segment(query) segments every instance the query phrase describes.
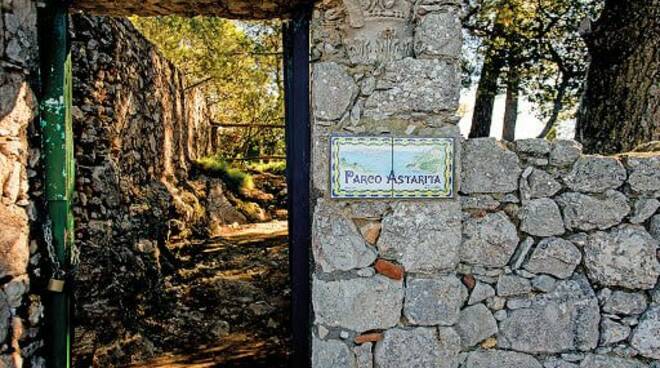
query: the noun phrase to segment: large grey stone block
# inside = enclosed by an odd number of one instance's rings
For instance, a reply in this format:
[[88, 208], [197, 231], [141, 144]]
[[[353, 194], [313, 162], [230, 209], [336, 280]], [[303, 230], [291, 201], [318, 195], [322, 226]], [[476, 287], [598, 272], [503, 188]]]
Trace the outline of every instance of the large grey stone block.
[[442, 357], [436, 329], [432, 328], [418, 327], [420, 328], [406, 329], [396, 328], [385, 331], [383, 339], [377, 343], [374, 351], [375, 365], [378, 368], [397, 368], [404, 367], [437, 368], [442, 364]]
[[660, 154], [655, 153], [651, 155], [631, 155], [625, 157], [626, 166], [628, 167], [629, 171], [628, 183], [633, 190], [637, 192], [652, 192], [660, 190]]
[[527, 279], [519, 276], [507, 274], [508, 275], [501, 275], [498, 281], [497, 286], [497, 294], [502, 297], [507, 297], [523, 295], [530, 293], [532, 290], [531, 282]]
[[643, 314], [638, 325], [634, 330], [630, 342], [631, 346], [638, 350], [642, 356], [652, 359], [660, 360], [660, 305], [653, 305]]
[[[386, 64], [382, 75], [377, 82], [376, 89], [366, 100], [364, 108], [364, 116], [376, 119], [382, 119], [395, 115], [408, 115], [414, 113], [437, 113], [445, 111], [454, 112], [458, 106], [459, 88], [459, 71], [456, 63], [437, 59], [419, 59], [407, 58]], [[442, 88], [437, 87], [442, 84]]]
[[341, 327], [359, 332], [375, 329], [387, 329], [399, 323], [403, 302], [403, 287], [402, 282], [393, 280], [379, 275], [369, 278], [361, 278], [345, 280], [325, 281], [317, 278], [313, 278], [312, 291], [312, 300], [316, 323], [331, 326]]
[[356, 362], [355, 357], [347, 345], [341, 341], [333, 340], [324, 341], [314, 336], [312, 347], [312, 367], [317, 368], [356, 368]]
[[551, 151], [549, 161], [550, 165], [558, 167], [564, 167], [572, 165], [580, 156], [582, 151], [582, 145], [576, 141], [570, 140], [555, 140]]
[[545, 171], [537, 168], [532, 168], [529, 173], [529, 175], [525, 175], [526, 169], [521, 178], [520, 186], [521, 198], [525, 200], [537, 198], [541, 198], [550, 197], [554, 195], [561, 189], [561, 185], [549, 174]]
[[502, 348], [531, 353], [557, 353], [578, 350], [586, 351], [596, 348], [599, 337], [599, 325], [600, 315], [598, 301], [586, 278], [581, 276], [568, 280], [560, 281], [552, 292], [538, 295], [533, 299], [530, 307], [511, 311], [508, 318], [500, 323], [500, 332], [498, 336], [498, 347]]
[[518, 181], [521, 171], [519, 160], [516, 154], [505, 147], [493, 138], [476, 138], [464, 141], [463, 148], [461, 178], [461, 191], [464, 193], [486, 193], [509, 192], [515, 191], [518, 187]]
[[601, 322], [601, 333], [599, 345], [604, 346], [610, 345], [618, 343], [627, 339], [630, 334], [631, 328], [628, 326], [608, 318], [604, 318]]
[[368, 342], [361, 345], [359, 345], [353, 348], [356, 358], [357, 364], [356, 368], [373, 368], [373, 353], [372, 349], [374, 343]]
[[384, 217], [382, 224], [382, 230], [377, 245], [382, 257], [395, 260], [402, 264], [406, 271], [436, 271], [453, 269], [458, 262], [461, 239], [461, 207], [459, 202], [454, 200], [438, 202], [400, 202], [395, 204], [392, 213]]
[[457, 323], [454, 328], [460, 337], [462, 346], [466, 349], [476, 345], [480, 342], [497, 333], [497, 323], [490, 310], [484, 304], [477, 304], [469, 307], [462, 310]]
[[628, 315], [634, 315], [643, 313], [647, 307], [647, 300], [645, 295], [640, 292], [629, 292], [616, 290], [612, 293], [605, 300], [602, 308], [604, 313]]
[[620, 223], [625, 216], [630, 212], [630, 208], [627, 198], [620, 192], [613, 190], [608, 190], [603, 195], [595, 196], [572, 192], [562, 194], [556, 199], [562, 210], [566, 227], [570, 230], [587, 230], [599, 229], [604, 230]]
[[477, 282], [474, 288], [471, 293], [468, 301], [468, 305], [473, 305], [481, 302], [496, 295], [494, 288], [488, 284], [481, 282]]
[[520, 139], [515, 141], [516, 151], [522, 154], [534, 156], [543, 156], [549, 153], [551, 149], [551, 142], [545, 139], [541, 138], [529, 138], [525, 139]]
[[414, 36], [414, 51], [418, 58], [451, 57], [456, 57], [460, 56], [462, 45], [462, 29], [460, 21], [459, 8], [449, 7], [442, 11], [430, 13], [422, 17], [415, 29]]
[[338, 120], [346, 113], [350, 105], [358, 92], [358, 88], [354, 80], [346, 71], [343, 66], [333, 62], [321, 62], [314, 65], [312, 76], [312, 90], [314, 113], [315, 117], [322, 120]]
[[580, 368], [649, 368], [646, 364], [636, 360], [603, 355], [589, 354], [585, 358], [580, 364]]
[[11, 329], [10, 326], [11, 311], [10, 306], [8, 302], [6, 294], [0, 290], [0, 343], [4, 343]]
[[660, 265], [657, 259], [656, 251], [658, 242], [649, 235], [642, 226], [632, 225], [622, 225], [607, 232], [600, 231], [590, 234], [584, 248], [584, 262], [591, 280], [605, 286], [619, 286], [634, 289], [650, 289], [654, 287], [660, 274]]
[[656, 211], [660, 208], [660, 201], [654, 198], [640, 198], [635, 201], [634, 208], [633, 216], [631, 216], [630, 221], [631, 223], [638, 224], [645, 222], [649, 218], [654, 215]]
[[541, 364], [532, 356], [520, 353], [508, 351], [490, 350], [486, 351], [482, 350], [477, 350], [469, 354], [464, 366], [466, 368], [542, 368]]
[[579, 250], [572, 242], [559, 238], [547, 238], [541, 240], [533, 252], [529, 260], [525, 266], [525, 269], [533, 273], [542, 274], [548, 274], [562, 279], [570, 277], [581, 260], [582, 256]]
[[404, 314], [410, 323], [418, 325], [440, 325], [449, 326], [454, 324], [458, 319], [460, 309], [467, 297], [467, 289], [459, 279], [453, 275], [446, 276], [409, 276], [406, 280], [406, 285], [404, 309]]
[[528, 201], [524, 203], [518, 215], [521, 221], [520, 227], [522, 231], [532, 235], [545, 237], [550, 236], [560, 235], [565, 232], [564, 223], [558, 205], [552, 199], [546, 198], [541, 198]]
[[660, 214], [658, 215], [653, 216], [649, 222], [649, 232], [656, 240], [660, 241]]
[[502, 267], [506, 265], [515, 251], [519, 241], [519, 239], [515, 225], [509, 219], [504, 212], [498, 212], [496, 213], [490, 213], [483, 217], [477, 218], [470, 218], [465, 221], [463, 225], [463, 241], [461, 246], [460, 255], [461, 261], [466, 263], [488, 267]]
[[615, 189], [622, 185], [627, 176], [626, 171], [622, 163], [617, 159], [612, 157], [596, 156], [581, 156], [574, 165], [572, 169], [564, 179], [565, 182], [572, 191], [601, 193], [609, 189]]
[[375, 261], [377, 254], [375, 247], [368, 246], [355, 225], [335, 203], [321, 199], [317, 203], [314, 213], [312, 250], [316, 264], [320, 266], [324, 272], [343, 271], [359, 268], [367, 267]]
[[458, 356], [461, 351], [461, 344], [460, 337], [454, 329], [450, 327], [438, 327], [438, 334], [440, 357], [440, 363], [438, 368], [457, 368], [458, 364]]

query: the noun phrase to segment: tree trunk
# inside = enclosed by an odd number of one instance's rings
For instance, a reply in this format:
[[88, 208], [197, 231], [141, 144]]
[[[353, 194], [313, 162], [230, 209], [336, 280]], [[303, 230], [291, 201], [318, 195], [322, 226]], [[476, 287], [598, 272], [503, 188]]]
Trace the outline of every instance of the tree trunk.
[[519, 96], [519, 82], [520, 84], [518, 68], [512, 64], [509, 67], [507, 83], [507, 91], [506, 95], [504, 119], [503, 124], [502, 139], [508, 141], [515, 141], [515, 131], [518, 114]]
[[504, 58], [502, 54], [499, 50], [494, 50], [495, 46], [491, 46], [486, 55], [477, 90], [471, 128], [468, 138], [489, 137], [490, 131], [495, 97], [498, 91], [498, 82], [502, 67], [504, 66]]
[[582, 142], [586, 153], [614, 153], [632, 150], [635, 146], [648, 141], [660, 139], [660, 0], [607, 0], [602, 15], [593, 27], [593, 32], [585, 36], [591, 57], [585, 91], [577, 120], [576, 139]]

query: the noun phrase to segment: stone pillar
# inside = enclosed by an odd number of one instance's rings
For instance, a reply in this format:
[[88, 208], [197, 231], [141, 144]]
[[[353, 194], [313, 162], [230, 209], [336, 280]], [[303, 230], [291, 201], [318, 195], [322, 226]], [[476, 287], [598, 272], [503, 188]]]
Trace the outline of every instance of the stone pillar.
[[[468, 292], [454, 272], [458, 264], [461, 239], [461, 207], [458, 198], [426, 200], [332, 200], [329, 194], [329, 137], [334, 134], [342, 135], [452, 137], [461, 140], [455, 113], [458, 107], [460, 74], [459, 60], [462, 41], [458, 2], [426, 0], [327, 0], [317, 3], [312, 19], [312, 95], [313, 244], [314, 270], [312, 279], [314, 323], [313, 330], [313, 367], [371, 367], [374, 361], [380, 367], [429, 366], [439, 366], [441, 361], [451, 362], [460, 349], [457, 334], [451, 327], [439, 329], [421, 326], [449, 326], [455, 323]], [[430, 293], [445, 295], [440, 304], [423, 296]]]

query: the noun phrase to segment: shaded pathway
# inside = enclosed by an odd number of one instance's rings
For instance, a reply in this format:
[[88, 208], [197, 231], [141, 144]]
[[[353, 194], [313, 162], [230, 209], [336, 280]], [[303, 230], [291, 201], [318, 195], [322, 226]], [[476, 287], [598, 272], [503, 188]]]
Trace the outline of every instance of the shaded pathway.
[[274, 368], [285, 367], [289, 348], [289, 296], [287, 230], [285, 221], [275, 221], [264, 224], [253, 224], [224, 228], [214, 239], [178, 244], [177, 258], [182, 260], [175, 275], [166, 277], [166, 292], [176, 298], [176, 308], [170, 321], [164, 321], [158, 318], [148, 318], [147, 323], [153, 327], [150, 335], [160, 335], [160, 343], [171, 348], [171, 352], [160, 354], [155, 358], [129, 367], [194, 367], [227, 367]]

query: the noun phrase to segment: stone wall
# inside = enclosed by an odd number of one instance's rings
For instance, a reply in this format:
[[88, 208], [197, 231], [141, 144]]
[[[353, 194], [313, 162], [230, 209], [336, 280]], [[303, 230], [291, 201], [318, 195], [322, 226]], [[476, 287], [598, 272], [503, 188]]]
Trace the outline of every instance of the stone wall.
[[28, 130], [37, 114], [37, 103], [33, 89], [37, 75], [36, 66], [36, 4], [30, 0], [3, 1], [0, 7], [0, 233], [0, 367], [19, 367], [32, 360], [38, 364], [42, 360], [32, 354], [41, 344], [36, 338], [36, 327], [40, 321], [42, 308], [37, 295], [28, 295], [30, 287], [28, 265], [32, 253], [34, 261], [36, 248], [29, 245], [29, 222], [36, 219], [36, 208], [28, 195], [28, 177], [33, 177], [38, 160], [38, 149], [30, 150], [28, 146]]
[[313, 367], [332, 367], [553, 368], [656, 367], [660, 354], [660, 304], [658, 246], [660, 235], [660, 154], [607, 157], [582, 155], [578, 143], [568, 141], [523, 140], [508, 144], [491, 139], [458, 140], [456, 198], [441, 200], [334, 200], [329, 197], [328, 139], [331, 134], [459, 137], [454, 114], [458, 104], [461, 37], [458, 2], [429, 0], [343, 1], [326, 0], [316, 6], [312, 23], [313, 187], [314, 191], [312, 300], [314, 316], [312, 336]]
[[76, 289], [77, 349], [75, 354], [78, 364], [90, 365], [92, 356], [104, 367], [103, 357], [123, 348], [120, 341], [127, 340], [139, 344], [139, 321], [154, 308], [161, 308], [163, 275], [173, 270], [173, 255], [165, 243], [169, 239], [186, 237], [203, 218], [206, 183], [190, 182], [189, 175], [192, 160], [213, 153], [213, 142], [204, 97], [194, 89], [185, 91], [184, 76], [154, 48], [126, 19], [75, 15], [72, 27], [72, 45], [74, 88], [74, 127], [77, 180], [74, 208], [76, 219], [76, 240], [81, 252]]

